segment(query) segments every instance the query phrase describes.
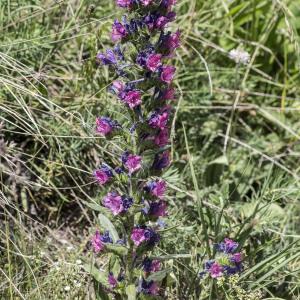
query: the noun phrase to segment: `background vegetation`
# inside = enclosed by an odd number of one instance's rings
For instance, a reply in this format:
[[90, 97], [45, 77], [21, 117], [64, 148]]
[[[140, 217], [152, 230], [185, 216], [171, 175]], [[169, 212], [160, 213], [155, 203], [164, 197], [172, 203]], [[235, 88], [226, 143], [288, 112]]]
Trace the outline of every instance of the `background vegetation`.
[[[171, 204], [168, 227], [158, 253], [166, 256], [166, 263], [172, 270], [168, 277], [171, 286], [167, 292], [169, 299], [209, 299], [216, 286], [205, 288], [200, 285], [196, 274], [201, 270], [207, 244], [229, 236], [239, 241], [247, 254], [247, 267], [240, 279], [240, 284], [246, 289], [263, 291], [264, 299], [300, 299], [300, 208], [299, 204], [300, 108], [299, 54], [300, 8], [296, 0], [216, 0], [178, 0], [176, 26], [182, 31], [183, 45], [177, 52], [177, 83], [180, 93], [173, 123], [173, 166], [165, 176], [172, 191], [168, 200]], [[111, 23], [116, 15], [114, 1], [100, 0], [8, 0], [0, 2], [0, 266], [0, 299], [95, 299], [92, 284], [81, 267], [83, 257], [89, 256], [88, 241], [98, 218], [86, 207], [86, 202], [99, 200], [91, 172], [110, 151], [100, 138], [94, 136], [94, 117], [115, 109], [116, 100], [105, 91], [110, 81], [105, 70], [98, 68], [94, 59], [97, 51], [111, 45], [109, 34]], [[251, 60], [248, 66], [238, 66], [227, 56], [230, 50], [239, 46], [251, 54]], [[201, 224], [199, 214], [203, 208], [206, 224]]]

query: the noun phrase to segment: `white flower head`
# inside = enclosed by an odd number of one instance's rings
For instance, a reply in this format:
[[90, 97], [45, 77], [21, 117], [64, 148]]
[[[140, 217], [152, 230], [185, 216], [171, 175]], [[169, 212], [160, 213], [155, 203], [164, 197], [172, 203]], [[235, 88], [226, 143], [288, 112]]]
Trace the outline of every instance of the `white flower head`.
[[71, 287], [69, 286], [65, 286], [64, 290], [67, 292], [69, 292], [71, 289]]
[[250, 60], [250, 54], [247, 52], [243, 50], [236, 48], [238, 49], [232, 49], [229, 53], [229, 58], [233, 60], [238, 64], [242, 63], [243, 64], [248, 64]]

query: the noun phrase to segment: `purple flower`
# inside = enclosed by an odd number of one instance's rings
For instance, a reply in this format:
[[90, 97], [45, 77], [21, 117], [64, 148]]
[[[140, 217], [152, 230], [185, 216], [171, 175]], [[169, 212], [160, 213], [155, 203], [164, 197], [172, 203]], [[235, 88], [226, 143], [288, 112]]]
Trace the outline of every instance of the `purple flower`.
[[115, 20], [113, 25], [112, 26], [112, 31], [111, 35], [113, 43], [114, 42], [116, 42], [127, 36], [127, 31], [123, 24], [121, 23], [117, 20]]
[[103, 164], [101, 168], [97, 170], [94, 171], [94, 176], [100, 185], [103, 185], [109, 181], [112, 176], [113, 178], [113, 174], [111, 170], [107, 165]]
[[166, 191], [167, 186], [165, 181], [161, 179], [154, 181], [148, 183], [145, 188], [148, 191], [154, 196], [160, 199], [163, 199], [164, 195]]
[[147, 26], [150, 31], [154, 29], [155, 25], [156, 18], [158, 18], [153, 14], [149, 14], [151, 15], [146, 15], [148, 16], [144, 17], [143, 21], [146, 26]]
[[142, 228], [135, 228], [132, 230], [131, 237], [131, 238], [135, 245], [138, 246], [146, 240], [145, 235], [145, 230]]
[[160, 241], [160, 236], [152, 229], [145, 226], [139, 226], [137, 227], [136, 227], [132, 230], [131, 237], [132, 240], [136, 246], [140, 246], [142, 243], [146, 241], [148, 246], [153, 246]]
[[142, 22], [138, 19], [131, 19], [129, 23], [127, 21], [125, 16], [124, 15], [122, 19], [124, 24], [124, 25], [127, 32], [127, 34], [132, 34], [136, 33], [141, 26], [142, 26]]
[[163, 47], [168, 50], [169, 53], [171, 53], [180, 46], [180, 32], [178, 31], [174, 32], [176, 33], [169, 34], [164, 37], [163, 42]]
[[161, 200], [157, 202], [151, 202], [150, 205], [149, 209], [148, 214], [157, 217], [162, 217], [167, 216], [167, 203], [164, 201]]
[[116, 244], [123, 245], [127, 244], [126, 243], [124, 239], [120, 239], [116, 241]]
[[231, 239], [225, 238], [224, 241], [216, 245], [216, 247], [217, 251], [227, 253], [234, 253], [237, 248], [238, 248], [239, 244]]
[[137, 155], [127, 154], [125, 158], [124, 154], [123, 153], [122, 160], [124, 164], [126, 169], [128, 169], [129, 173], [131, 174], [139, 170], [141, 167], [142, 158], [141, 157]]
[[108, 135], [109, 134], [113, 131], [114, 128], [118, 127], [116, 122], [111, 119], [108, 117], [100, 117], [96, 118], [96, 132], [104, 136]]
[[209, 260], [205, 262], [204, 266], [206, 270], [209, 270], [211, 267], [215, 262], [214, 260]]
[[147, 257], [143, 260], [142, 265], [144, 272], [148, 273], [152, 272], [156, 272], [160, 271], [161, 267], [161, 264], [159, 260], [153, 260]]
[[143, 6], [149, 6], [147, 5], [151, 4], [152, 0], [140, 0], [140, 2], [141, 2]]
[[106, 195], [103, 200], [103, 204], [104, 206], [112, 211], [113, 215], [117, 215], [123, 212], [124, 210], [122, 198], [119, 194], [115, 192], [111, 192]]
[[155, 50], [153, 46], [150, 43], [145, 49], [138, 54], [136, 59], [136, 63], [142, 66], [142, 67], [146, 67], [147, 66], [146, 64], [148, 59], [150, 55], [154, 54]]
[[161, 68], [163, 69], [162, 70], [160, 75], [160, 79], [164, 82], [168, 84], [170, 84], [171, 83], [173, 79], [175, 74], [176, 68], [172, 66], [165, 66]]
[[146, 228], [144, 234], [148, 246], [153, 246], [159, 242], [160, 238], [159, 234], [151, 228]]
[[234, 263], [238, 263], [242, 262], [243, 258], [243, 257], [242, 253], [239, 252], [237, 253], [232, 254], [231, 258], [229, 259]]
[[129, 8], [132, 4], [132, 0], [116, 0], [116, 4], [120, 7], [125, 8]]
[[113, 243], [113, 241], [111, 237], [110, 238], [110, 234], [108, 230], [106, 230], [103, 235], [100, 236], [101, 241], [104, 243]]
[[111, 287], [112, 288], [114, 289], [117, 285], [118, 283], [112, 272], [110, 272], [108, 276], [108, 282]]
[[154, 142], [157, 146], [162, 147], [166, 146], [169, 142], [169, 132], [167, 128], [163, 128], [165, 129], [159, 131], [159, 133], [155, 136], [154, 141]]
[[132, 109], [141, 104], [142, 103], [141, 99], [141, 95], [139, 91], [133, 90], [134, 91], [130, 91], [123, 96], [122, 99], [125, 103], [127, 103], [130, 108]]
[[168, 18], [164, 16], [159, 16], [161, 17], [158, 17], [155, 23], [156, 28], [161, 29], [163, 29], [165, 26], [169, 21], [169, 19]]
[[224, 271], [226, 274], [227, 275], [232, 275], [242, 271], [242, 266], [241, 264], [237, 264], [233, 266], [228, 265], [224, 266], [223, 267]]
[[176, 15], [176, 13], [174, 12], [167, 12], [169, 13], [165, 16], [160, 16], [156, 19], [155, 23], [155, 27], [158, 29], [164, 29], [164, 28], [167, 24], [175, 19]]
[[176, 4], [176, 0], [163, 0], [162, 2], [163, 6], [164, 6], [168, 9], [166, 10], [170, 10], [172, 7], [172, 6]]
[[124, 173], [124, 169], [121, 167], [116, 167], [115, 170], [116, 173], [120, 175], [120, 174]]
[[164, 151], [164, 152], [155, 156], [154, 161], [152, 167], [157, 170], [161, 170], [169, 166], [170, 162], [169, 152], [168, 151]]
[[139, 290], [139, 292], [149, 295], [158, 295], [159, 289], [159, 287], [157, 283], [152, 280], [148, 281], [146, 281], [143, 277], [141, 281], [140, 279], [138, 290]]
[[153, 128], [158, 128], [162, 130], [166, 128], [169, 118], [169, 114], [168, 109], [164, 108], [160, 110], [162, 111], [152, 113], [149, 119], [149, 125]]
[[113, 65], [117, 63], [117, 60], [113, 51], [114, 50], [108, 49], [106, 50], [106, 54], [100, 53], [98, 53], [96, 57], [98, 61], [99, 61], [104, 65]]
[[120, 44], [118, 44], [114, 46], [113, 50], [118, 59], [122, 61], [125, 61], [125, 58], [122, 50]]
[[122, 201], [124, 209], [124, 211], [126, 211], [131, 207], [133, 203], [133, 199], [127, 196], [123, 195], [122, 197]]
[[164, 90], [160, 93], [160, 98], [163, 100], [171, 100], [175, 99], [175, 89], [171, 87], [172, 88], [168, 88]]
[[95, 170], [94, 172], [94, 176], [99, 184], [102, 185], [103, 185], [108, 182], [110, 178], [105, 172], [106, 171], [100, 170]]
[[162, 64], [161, 60], [162, 56], [161, 54], [156, 54], [154, 53], [149, 55], [146, 61], [146, 65], [149, 70], [153, 72], [155, 72]]
[[211, 266], [209, 270], [209, 272], [212, 278], [217, 278], [222, 276], [223, 274], [223, 267], [221, 265], [216, 262], [214, 262]]
[[133, 203], [133, 199], [125, 195], [121, 196], [117, 193], [115, 192], [111, 192], [106, 195], [103, 200], [103, 205], [108, 208], [112, 211], [113, 215], [117, 215], [121, 213], [125, 212], [131, 207]]
[[114, 80], [110, 88], [110, 91], [112, 91], [117, 95], [119, 95], [124, 89], [125, 88], [125, 84], [123, 82], [116, 80], [115, 82]]
[[95, 253], [99, 253], [100, 252], [104, 249], [104, 245], [102, 241], [101, 240], [101, 236], [98, 230], [97, 230], [91, 241], [93, 250]]

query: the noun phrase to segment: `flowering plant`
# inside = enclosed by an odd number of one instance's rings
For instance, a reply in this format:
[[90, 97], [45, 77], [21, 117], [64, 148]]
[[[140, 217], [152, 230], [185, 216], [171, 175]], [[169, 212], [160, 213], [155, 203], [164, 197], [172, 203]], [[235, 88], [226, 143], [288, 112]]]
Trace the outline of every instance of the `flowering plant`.
[[215, 248], [217, 252], [216, 259], [206, 261], [204, 266], [205, 270], [199, 274], [202, 276], [206, 274], [213, 278], [218, 278], [224, 276], [228, 276], [236, 274], [242, 271], [243, 267], [242, 260], [243, 262], [243, 254], [237, 251], [239, 244], [236, 242], [226, 237], [223, 242], [216, 244]]
[[[113, 150], [120, 160], [102, 164], [94, 173], [95, 179], [100, 186], [108, 189], [97, 209], [101, 211], [102, 226], [107, 231], [97, 230], [92, 239], [91, 243], [95, 254], [111, 253], [107, 272], [102, 273], [104, 279], [101, 281], [104, 293], [111, 292], [119, 299], [134, 299], [138, 295], [150, 295], [155, 297], [162, 294], [162, 276], [153, 276], [160, 272], [164, 274], [161, 268], [161, 261], [150, 257], [151, 252], [161, 239], [161, 218], [168, 215], [166, 198], [167, 184], [161, 177], [162, 173], [170, 164], [169, 144], [170, 140], [170, 122], [173, 109], [171, 104], [176, 98], [176, 92], [172, 82], [175, 75], [176, 68], [165, 63], [174, 56], [174, 50], [180, 46], [180, 32], [172, 33], [166, 30], [168, 23], [174, 20], [176, 15], [172, 10], [176, 0], [117, 0], [116, 4], [127, 11], [121, 20], [115, 20], [112, 26], [111, 40], [117, 44], [113, 48], [100, 53], [96, 57], [98, 64], [107, 66], [115, 78], [108, 90], [116, 97], [129, 122], [116, 120], [111, 116], [101, 116], [96, 119], [96, 133], [112, 141], [116, 136], [120, 146]], [[119, 238], [118, 230], [123, 235]], [[99, 273], [95, 277], [99, 278]]]
[[[243, 271], [245, 267], [244, 257], [245, 257], [244, 253], [239, 250], [240, 246], [239, 243], [226, 237], [223, 242], [215, 244], [214, 250], [215, 254], [213, 259], [206, 260], [204, 263], [203, 269], [199, 274], [199, 280], [204, 290], [210, 287], [210, 294], [219, 299], [234, 300], [234, 299], [247, 300], [258, 300], [262, 299], [262, 294], [260, 290], [250, 291], [243, 288], [243, 284], [240, 279], [241, 279], [240, 275]], [[209, 280], [210, 284], [206, 284]]]

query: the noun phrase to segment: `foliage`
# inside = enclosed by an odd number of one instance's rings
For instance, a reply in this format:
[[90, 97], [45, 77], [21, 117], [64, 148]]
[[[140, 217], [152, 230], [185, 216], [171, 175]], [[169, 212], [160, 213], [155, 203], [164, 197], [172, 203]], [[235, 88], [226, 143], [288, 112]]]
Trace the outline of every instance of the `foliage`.
[[[176, 55], [178, 74], [176, 84], [180, 93], [173, 121], [172, 166], [164, 176], [171, 190], [168, 196], [170, 216], [156, 255], [163, 259], [168, 270], [166, 294], [171, 299], [215, 299], [213, 292], [222, 294], [222, 286], [216, 288], [217, 280], [203, 289], [198, 277], [211, 245], [229, 236], [239, 242], [245, 253], [246, 268], [239, 278], [239, 286], [246, 291], [254, 292], [260, 290], [264, 299], [295, 299], [299, 298], [299, 155], [299, 48], [300, 12], [296, 1], [239, 0], [229, 1], [180, 0], [177, 6], [178, 17], [172, 29], [181, 29], [183, 43]], [[107, 70], [98, 69], [94, 61], [97, 51], [111, 46], [109, 34], [112, 20], [116, 14], [113, 1], [73, 0], [65, 1], [12, 0], [0, 2], [0, 106], [1, 130], [0, 145], [1, 202], [0, 260], [0, 298], [13, 299], [56, 299], [95, 297], [91, 282], [83, 276], [84, 270], [80, 268], [81, 288], [62, 280], [64, 274], [76, 281], [78, 269], [67, 268], [83, 255], [90, 255], [86, 246], [91, 235], [86, 229], [97, 217], [83, 202], [98, 203], [101, 198], [91, 173], [99, 164], [98, 157], [110, 157], [111, 149], [107, 146], [103, 147], [102, 138], [94, 135], [94, 116], [117, 112], [117, 105], [105, 91], [110, 81]], [[234, 48], [241, 48], [250, 54], [250, 64], [237, 66], [229, 57], [229, 51]], [[55, 242], [45, 243], [58, 227], [76, 235], [75, 239], [59, 235]], [[57, 272], [52, 272], [59, 257], [65, 267]], [[63, 240], [75, 247], [76, 251], [69, 253]], [[46, 258], [38, 259], [41, 251], [46, 251]], [[71, 294], [65, 290], [65, 285], [72, 288]], [[203, 212], [205, 223], [199, 218]], [[101, 267], [108, 261], [102, 260]]]

